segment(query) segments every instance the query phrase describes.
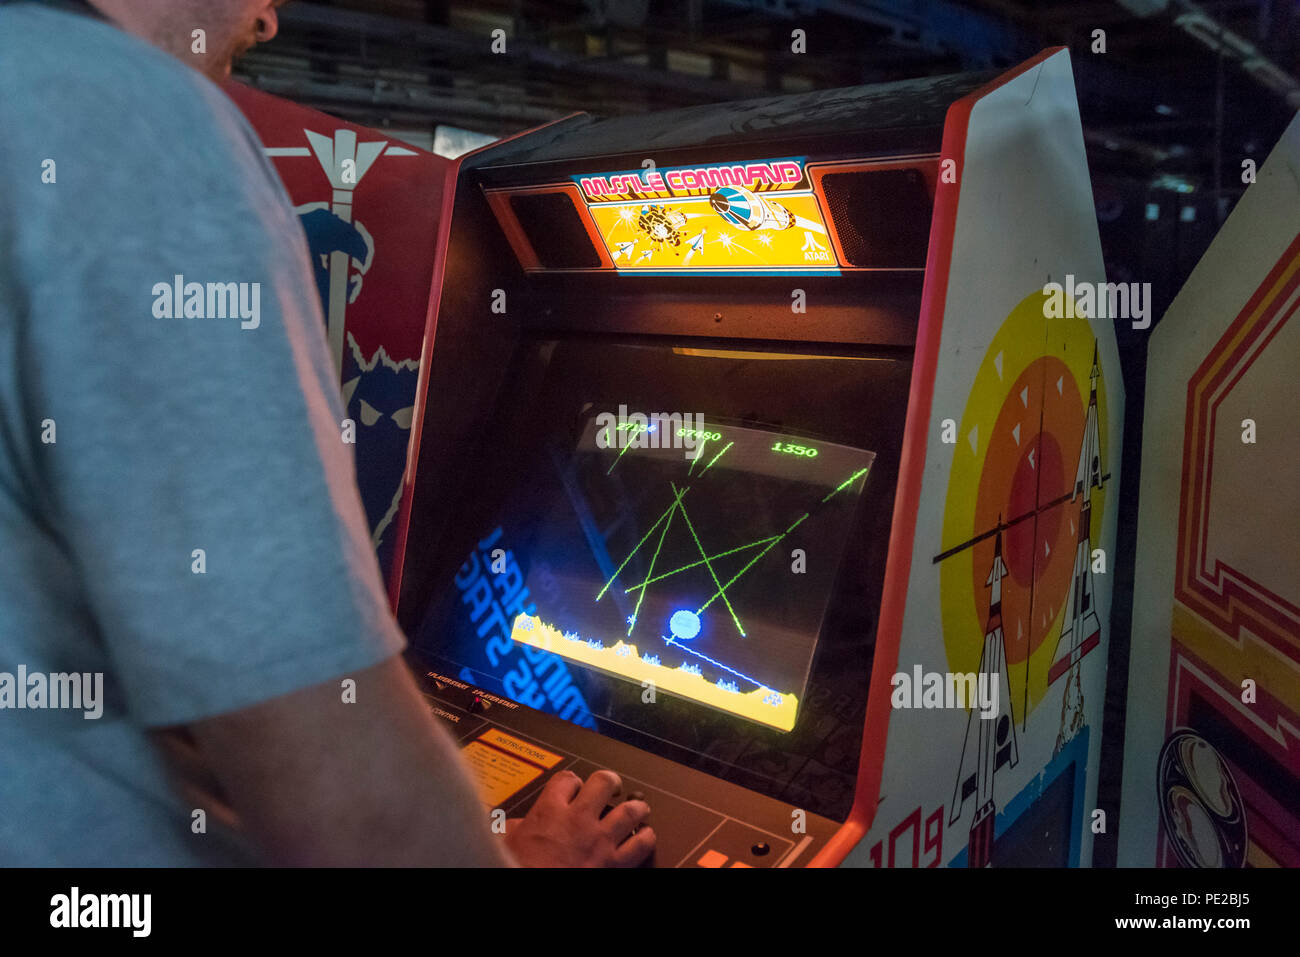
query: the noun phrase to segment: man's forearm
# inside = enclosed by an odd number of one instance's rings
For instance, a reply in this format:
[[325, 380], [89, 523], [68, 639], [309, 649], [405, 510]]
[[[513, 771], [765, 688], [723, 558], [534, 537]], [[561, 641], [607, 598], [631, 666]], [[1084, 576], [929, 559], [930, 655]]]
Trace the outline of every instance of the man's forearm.
[[[250, 836], [275, 863], [333, 865], [499, 866], [512, 863], [501, 839], [489, 832], [489, 810], [479, 801], [451, 739], [435, 722], [401, 659], [393, 659], [375, 667], [190, 726], [201, 752], [211, 765]], [[356, 679], [355, 703], [344, 703], [340, 681], [347, 676]]]

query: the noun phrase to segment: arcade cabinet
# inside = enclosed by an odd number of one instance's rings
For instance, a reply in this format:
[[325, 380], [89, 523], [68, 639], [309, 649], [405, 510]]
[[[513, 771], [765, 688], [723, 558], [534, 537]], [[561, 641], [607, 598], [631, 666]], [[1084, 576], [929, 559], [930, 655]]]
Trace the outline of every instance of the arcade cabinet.
[[395, 534], [393, 523], [399, 505], [414, 403], [422, 336], [437, 249], [439, 202], [454, 170], [451, 161], [392, 138], [391, 132], [356, 125], [230, 80], [224, 88], [255, 129], [290, 198], [304, 232], [325, 322], [325, 332], [339, 377], [348, 421], [341, 430], [355, 450], [358, 485], [379, 564], [386, 573], [393, 563]]
[[1294, 320], [1300, 293], [1300, 118], [1290, 125], [1155, 330], [1149, 344], [1135, 592], [1118, 855], [1123, 866], [1238, 867], [1300, 867], [1300, 555], [1294, 533], [1300, 506], [1300, 462], [1295, 445], [1295, 358], [1300, 355], [1300, 326]]
[[1111, 320], [1088, 318], [1104, 274], [1068, 51], [1054, 48], [1004, 74], [933, 78], [603, 120], [580, 114], [463, 158], [441, 219], [446, 255], [435, 271], [390, 590], [430, 705], [460, 743], [487, 807], [520, 816], [553, 772], [610, 767], [651, 804], [659, 867], [1079, 865], [1089, 863], [1106, 662], [1123, 398]]

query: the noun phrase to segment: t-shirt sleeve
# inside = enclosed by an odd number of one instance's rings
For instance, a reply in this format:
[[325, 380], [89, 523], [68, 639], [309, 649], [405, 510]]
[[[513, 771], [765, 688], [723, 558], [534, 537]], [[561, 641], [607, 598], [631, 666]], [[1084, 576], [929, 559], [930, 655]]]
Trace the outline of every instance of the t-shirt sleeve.
[[147, 64], [105, 65], [103, 87], [95, 89], [95, 69], [46, 82], [49, 117], [23, 140], [57, 162], [57, 182], [24, 193], [17, 257], [25, 297], [19, 316], [25, 399], [33, 433], [52, 422], [55, 441], [35, 447], [42, 509], [85, 585], [85, 596], [137, 721], [152, 726], [177, 724], [237, 709], [372, 665], [399, 652], [405, 642], [389, 611], [355, 481], [352, 446], [342, 441], [344, 412], [302, 234], [286, 195], [243, 118], [217, 88], [151, 50]]

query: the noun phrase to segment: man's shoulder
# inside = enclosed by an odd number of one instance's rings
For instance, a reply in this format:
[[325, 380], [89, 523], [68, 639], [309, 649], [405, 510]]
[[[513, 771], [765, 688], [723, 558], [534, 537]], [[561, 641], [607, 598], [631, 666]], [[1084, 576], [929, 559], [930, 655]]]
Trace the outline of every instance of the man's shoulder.
[[223, 117], [239, 117], [238, 111], [217, 86], [170, 55], [103, 20], [36, 3], [0, 4], [0, 86], [8, 94], [0, 104], [0, 113], [18, 113], [26, 121], [38, 125], [44, 120], [64, 126], [75, 116], [87, 123], [87, 136], [109, 124], [125, 126], [163, 116], [176, 136], [208, 130]]

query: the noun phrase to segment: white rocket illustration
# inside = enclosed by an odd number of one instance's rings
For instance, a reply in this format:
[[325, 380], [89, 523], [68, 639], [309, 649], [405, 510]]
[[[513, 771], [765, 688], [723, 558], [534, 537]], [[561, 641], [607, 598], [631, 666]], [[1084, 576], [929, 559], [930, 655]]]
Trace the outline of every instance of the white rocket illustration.
[[961, 815], [967, 798], [976, 796], [976, 809], [970, 832], [967, 859], [968, 867], [985, 867], [991, 860], [996, 808], [993, 798], [993, 784], [996, 771], [1004, 765], [1015, 766], [1018, 762], [1018, 749], [1011, 700], [1001, 608], [1002, 597], [1001, 580], [1009, 574], [1002, 557], [1002, 525], [999, 517], [994, 559], [986, 584], [991, 590], [989, 610], [976, 687], [989, 687], [998, 682], [998, 715], [983, 719], [977, 706], [971, 709], [951, 805], [949, 825], [955, 824]]
[[1095, 610], [1090, 536], [1091, 518], [1091, 490], [1102, 486], [1097, 400], [1097, 382], [1100, 375], [1095, 346], [1091, 375], [1091, 391], [1072, 499], [1080, 499], [1076, 551], [1071, 587], [1067, 597], [1061, 633], [1053, 663], [1049, 671], [1049, 683], [1053, 683], [1100, 642], [1100, 622]]
[[1102, 487], [1097, 390], [1099, 371], [1097, 348], [1094, 344], [1090, 397], [1072, 499], [1080, 499], [1076, 550], [1072, 580], [1063, 615], [1062, 630], [1048, 675], [1049, 684], [1055, 683], [1062, 675], [1068, 675], [1062, 701], [1061, 723], [1055, 750], [1060, 751], [1082, 726], [1084, 705], [1081, 684], [1081, 659], [1100, 644], [1101, 626], [1095, 607], [1090, 534], [1092, 489]]

